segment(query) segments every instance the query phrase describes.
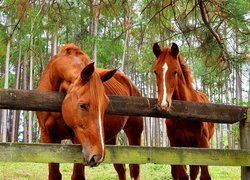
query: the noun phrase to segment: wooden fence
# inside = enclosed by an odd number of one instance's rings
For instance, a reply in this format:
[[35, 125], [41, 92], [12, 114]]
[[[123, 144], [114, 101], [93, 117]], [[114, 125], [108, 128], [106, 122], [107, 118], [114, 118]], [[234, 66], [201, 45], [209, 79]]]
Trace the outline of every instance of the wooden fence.
[[[210, 149], [188, 148], [174, 148], [148, 147], [106, 146], [106, 154], [105, 163], [141, 163], [181, 164], [202, 165], [225, 166], [242, 166], [241, 177], [242, 180], [250, 180], [250, 108], [248, 107], [225, 105], [221, 105], [205, 103], [198, 103], [179, 101], [173, 101], [173, 108], [170, 112], [162, 111], [158, 108], [156, 99], [137, 97], [109, 96], [111, 101], [106, 112], [108, 114], [149, 116], [156, 117], [179, 118], [188, 120], [207, 121], [218, 123], [231, 123], [240, 122], [240, 136], [241, 150], [220, 150]], [[0, 143], [0, 161], [6, 162], [66, 162], [71, 163], [78, 162], [82, 162], [81, 153], [81, 147], [77, 145], [33, 144], [5, 143]], [[65, 95], [60, 93], [17, 90], [6, 90], [2, 89], [0, 92], [0, 109], [8, 109], [40, 111], [60, 111], [62, 101]], [[128, 154], [125, 158], [123, 154]]]

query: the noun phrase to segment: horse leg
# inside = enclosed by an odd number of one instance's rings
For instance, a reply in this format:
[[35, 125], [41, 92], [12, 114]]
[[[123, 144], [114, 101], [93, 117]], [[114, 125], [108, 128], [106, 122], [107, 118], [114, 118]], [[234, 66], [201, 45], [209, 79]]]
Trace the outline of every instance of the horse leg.
[[212, 179], [209, 173], [208, 166], [200, 166], [201, 168], [201, 173], [200, 180], [211, 180]]
[[[140, 117], [130, 116], [124, 128], [124, 132], [125, 132], [128, 138], [129, 144], [130, 145], [136, 145], [140, 146], [141, 144], [141, 136], [143, 129], [143, 121], [142, 117]], [[140, 168], [139, 164], [129, 164], [131, 180], [132, 179], [139, 180]]]
[[84, 169], [85, 171], [85, 166], [82, 165], [84, 164], [76, 163], [75, 162], [73, 169], [73, 173], [71, 177], [72, 180], [85, 180], [85, 173]]
[[[51, 180], [61, 180], [62, 178], [62, 176], [59, 169], [59, 163], [50, 163], [48, 164], [49, 172], [48, 179]], [[58, 140], [56, 140], [50, 137], [50, 136], [47, 132], [47, 131], [41, 128], [41, 134], [42, 142], [45, 143], [60, 143], [60, 141]]]
[[[126, 171], [125, 164], [113, 164], [114, 167], [118, 174], [119, 180], [126, 180]], [[116, 143], [116, 136], [114, 137], [105, 143], [108, 145], [115, 145]]]
[[191, 165], [190, 166], [190, 176], [191, 180], [196, 180], [197, 177], [199, 172], [199, 166]]
[[[211, 180], [211, 177], [209, 173], [208, 166], [200, 166], [201, 170], [201, 174], [200, 179], [203, 180]], [[209, 148], [209, 144], [208, 139], [204, 136], [199, 143], [199, 147], [204, 148]]]
[[[188, 180], [189, 178], [189, 177], [186, 171], [186, 166], [184, 165], [171, 165], [171, 172], [172, 176], [174, 179], [175, 180]], [[181, 147], [181, 144], [177, 142], [176, 143], [175, 136], [174, 128], [171, 127], [170, 129], [168, 126], [168, 119], [166, 119], [165, 124], [166, 122], [167, 130], [167, 134], [170, 142], [170, 146], [173, 147]]]
[[[73, 173], [71, 177], [72, 180], [85, 180], [85, 166], [83, 164], [79, 163], [75, 163], [73, 169]], [[80, 143], [76, 137], [75, 136], [72, 140], [73, 144], [80, 144]]]
[[189, 180], [189, 177], [186, 171], [186, 166], [184, 165], [171, 165], [171, 173], [174, 180]]

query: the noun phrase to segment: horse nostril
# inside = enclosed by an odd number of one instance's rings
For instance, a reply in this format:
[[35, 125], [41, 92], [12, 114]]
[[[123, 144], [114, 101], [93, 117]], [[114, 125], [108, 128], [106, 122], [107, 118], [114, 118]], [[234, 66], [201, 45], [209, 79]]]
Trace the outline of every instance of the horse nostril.
[[90, 160], [88, 164], [89, 164], [89, 166], [93, 167], [98, 165], [98, 160], [97, 155], [93, 155]]

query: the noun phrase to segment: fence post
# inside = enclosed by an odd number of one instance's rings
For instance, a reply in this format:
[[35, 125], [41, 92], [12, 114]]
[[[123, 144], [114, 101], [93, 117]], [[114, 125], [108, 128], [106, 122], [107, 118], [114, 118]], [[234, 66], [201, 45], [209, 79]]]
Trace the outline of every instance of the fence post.
[[[246, 119], [241, 121], [240, 122], [240, 139], [241, 149], [250, 149], [250, 108], [248, 108], [246, 114]], [[250, 178], [250, 167], [241, 167], [241, 180], [249, 180]]]

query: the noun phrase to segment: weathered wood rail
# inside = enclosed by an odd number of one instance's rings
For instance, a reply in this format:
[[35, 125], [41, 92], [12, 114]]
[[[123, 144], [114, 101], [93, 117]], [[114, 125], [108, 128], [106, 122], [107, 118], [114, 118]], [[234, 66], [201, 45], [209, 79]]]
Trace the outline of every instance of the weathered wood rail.
[[[106, 146], [106, 154], [104, 163], [138, 163], [143, 164], [147, 163], [168, 164], [181, 164], [202, 165], [225, 166], [250, 166], [250, 151], [244, 150], [223, 150], [209, 149], [187, 148], [174, 148], [152, 147], [124, 146]], [[46, 163], [50, 162], [61, 163], [82, 163], [81, 145], [71, 145], [49, 144], [31, 144], [9, 143], [0, 143], [0, 161], [5, 162], [25, 162]]]
[[[173, 107], [169, 112], [162, 111], [158, 108], [156, 99], [137, 97], [109, 96], [111, 101], [106, 111], [107, 114], [149, 116], [154, 117], [173, 118], [200, 121], [208, 121], [218, 123], [233, 123], [240, 122], [240, 136], [241, 150], [223, 150], [203, 149], [181, 148], [168, 148], [146, 147], [107, 146], [105, 163], [148, 163], [181, 164], [231, 166], [242, 166], [241, 177], [242, 180], [250, 180], [250, 108], [241, 106], [223, 105], [204, 103], [199, 103], [179, 101], [173, 101]], [[12, 144], [10, 143], [0, 144], [0, 161], [18, 162], [81, 162], [80, 146], [52, 145]], [[0, 89], [0, 109], [9, 109], [39, 111], [50, 111], [59, 112], [61, 109], [61, 104], [66, 94], [54, 92], [45, 92], [18, 90], [8, 90]], [[75, 153], [70, 155], [70, 152]], [[122, 156], [126, 154], [125, 158]]]
[[[247, 107], [239, 106], [225, 105], [206, 103], [198, 103], [182, 101], [173, 101], [173, 108], [169, 111], [163, 111], [158, 108], [157, 103], [157, 99], [138, 97], [114, 96], [109, 96], [110, 102], [106, 112], [107, 114], [126, 115], [135, 115], [153, 117], [175, 118], [199, 121], [209, 121], [219, 123], [233, 123], [238, 122], [247, 118]], [[12, 90], [0, 89], [0, 109], [13, 109], [20, 110], [43, 111], [50, 111], [57, 112], [61, 111], [61, 105], [64, 98], [66, 94], [55, 92], [41, 92], [34, 90]]]

